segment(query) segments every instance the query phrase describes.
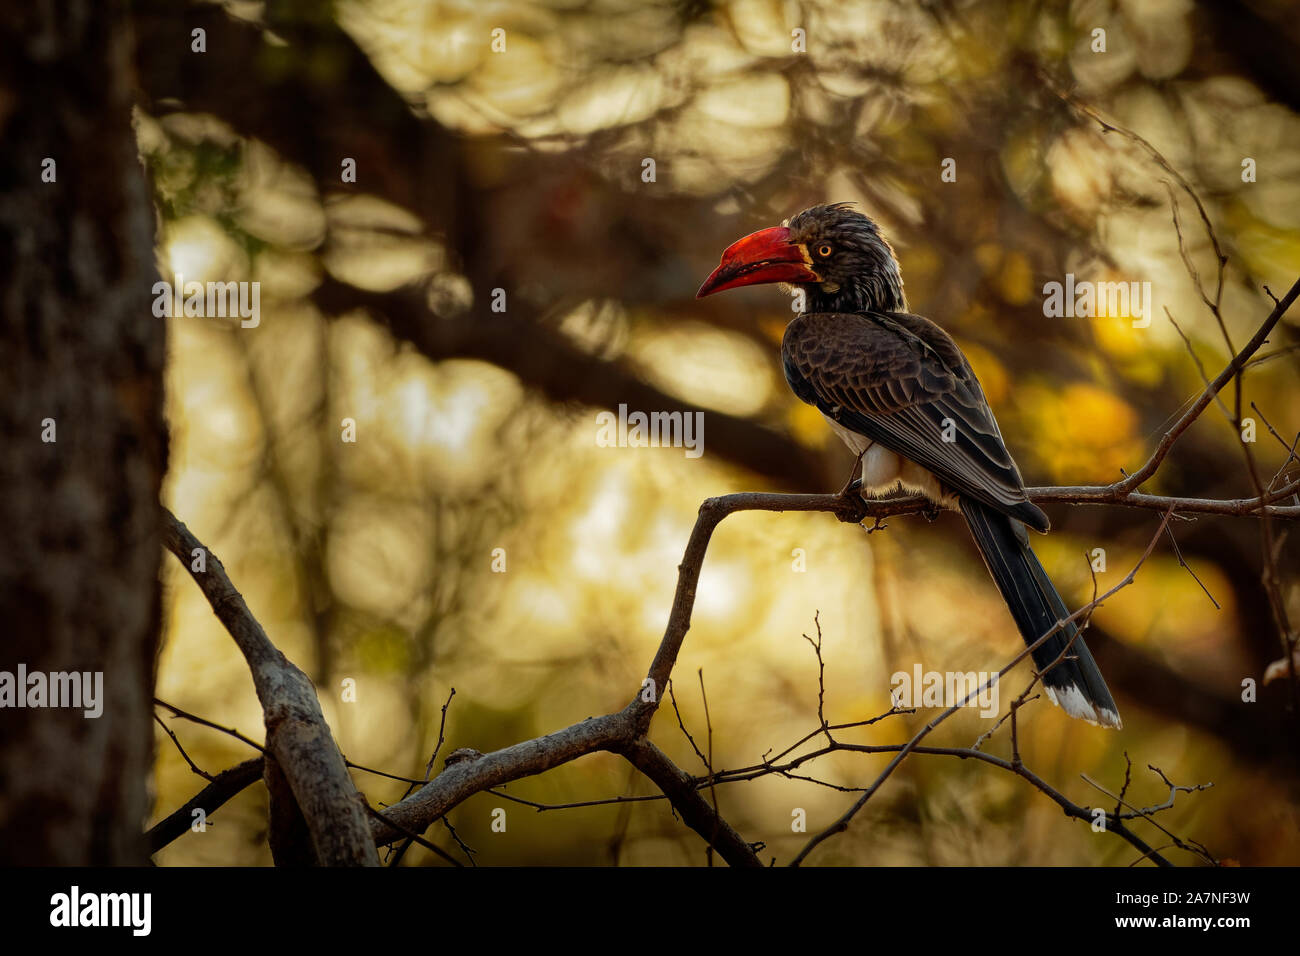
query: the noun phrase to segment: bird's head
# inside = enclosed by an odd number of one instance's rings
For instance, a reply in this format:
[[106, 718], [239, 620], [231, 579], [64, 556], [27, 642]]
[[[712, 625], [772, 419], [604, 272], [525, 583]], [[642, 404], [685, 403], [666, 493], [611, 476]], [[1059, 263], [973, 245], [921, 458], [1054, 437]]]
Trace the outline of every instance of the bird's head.
[[901, 273], [892, 249], [871, 219], [842, 202], [806, 208], [781, 226], [767, 228], [740, 239], [725, 250], [719, 265], [698, 290], [697, 298], [744, 285], [782, 283], [804, 288], [807, 312], [906, 311]]

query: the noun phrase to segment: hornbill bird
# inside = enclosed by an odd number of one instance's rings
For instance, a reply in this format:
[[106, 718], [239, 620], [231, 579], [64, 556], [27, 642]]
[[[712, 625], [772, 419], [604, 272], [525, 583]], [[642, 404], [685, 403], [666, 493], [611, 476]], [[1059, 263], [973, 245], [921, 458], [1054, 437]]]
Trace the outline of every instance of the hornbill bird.
[[[871, 496], [901, 490], [922, 494], [936, 506], [960, 512], [1026, 643], [1031, 645], [1070, 614], [1030, 546], [1026, 526], [1043, 533], [1050, 529], [1047, 515], [1027, 498], [1023, 481], [970, 364], [951, 337], [934, 322], [908, 312], [898, 260], [873, 221], [843, 202], [807, 208], [782, 225], [757, 231], [727, 247], [716, 270], [705, 280], [696, 297], [751, 284], [782, 283], [804, 290], [805, 310], [786, 327], [781, 354], [787, 381], [799, 399], [818, 408], [861, 463], [861, 478], [845, 486]], [[1092, 656], [1073, 623], [1066, 624], [1031, 653], [1050, 699], [1072, 716], [1107, 727], [1121, 727], [1117, 707]]]

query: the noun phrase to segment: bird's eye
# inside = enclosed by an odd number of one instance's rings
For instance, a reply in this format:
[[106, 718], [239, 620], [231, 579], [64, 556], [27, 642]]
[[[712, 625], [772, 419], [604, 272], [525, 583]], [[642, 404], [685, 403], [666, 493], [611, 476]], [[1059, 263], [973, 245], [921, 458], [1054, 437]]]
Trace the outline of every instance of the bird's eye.
[[822, 244], [817, 250], [818, 256], [824, 258], [829, 257], [832, 253], [832, 248], [830, 244]]

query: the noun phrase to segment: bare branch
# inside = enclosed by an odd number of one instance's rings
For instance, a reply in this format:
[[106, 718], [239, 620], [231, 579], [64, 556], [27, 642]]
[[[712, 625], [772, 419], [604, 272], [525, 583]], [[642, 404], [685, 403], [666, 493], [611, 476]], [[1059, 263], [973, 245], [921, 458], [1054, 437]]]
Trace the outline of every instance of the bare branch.
[[906, 756], [931, 732], [941, 723], [957, 712], [992, 683], [1003, 676], [1022, 659], [1067, 624], [1089, 613], [1106, 599], [1131, 583], [1163, 534], [1173, 512], [1168, 512], [1139, 560], [1123, 579], [1099, 598], [1072, 613], [1065, 621], [1060, 621], [1027, 647], [997, 674], [930, 721], [904, 745], [857, 802], [833, 824], [811, 838], [793, 860], [791, 865], [798, 865], [821, 843], [832, 836], [847, 829], [850, 822], [898, 767]]
[[194, 822], [196, 810], [201, 810], [205, 818], [209, 817], [229, 800], [252, 784], [263, 778], [263, 758], [259, 756], [245, 761], [210, 778], [210, 783], [194, 797], [147, 831], [146, 836], [151, 856], [190, 830]]
[[695, 780], [679, 768], [652, 743], [643, 737], [639, 737], [621, 753], [663, 791], [687, 825], [696, 831], [732, 865], [757, 867], [762, 865], [753, 847], [746, 843], [739, 835], [698, 792]]
[[[219, 559], [196, 538], [171, 512], [164, 509], [164, 543], [196, 580], [216, 615], [235, 641], [250, 667], [267, 728], [267, 750], [274, 755], [309, 829], [316, 858], [321, 865], [379, 865], [366, 817], [364, 801], [354, 786], [324, 719], [311, 681], [273, 645], [229, 579]], [[193, 570], [195, 552], [204, 552], [203, 572]]]
[[1106, 487], [1126, 495], [1133, 492], [1154, 474], [1174, 444], [1229, 381], [1238, 376], [1246, 363], [1268, 339], [1268, 335], [1300, 294], [1300, 279], [1299, 278], [1277, 304], [1246, 345], [1242, 348], [1188, 409], [1163, 436], [1155, 451], [1144, 465], [1125, 479]]
[[172, 741], [175, 746], [182, 757], [189, 766], [192, 772], [210, 782], [214, 779], [212, 776], [199, 768], [189, 756], [180, 742], [176, 735], [159, 716], [155, 712], [153, 716], [155, 720]]

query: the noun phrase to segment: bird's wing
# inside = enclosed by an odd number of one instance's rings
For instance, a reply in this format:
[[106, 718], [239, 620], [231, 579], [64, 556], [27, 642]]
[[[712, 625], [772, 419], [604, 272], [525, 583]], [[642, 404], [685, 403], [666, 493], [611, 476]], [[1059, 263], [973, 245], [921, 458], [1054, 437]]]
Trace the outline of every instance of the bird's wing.
[[819, 313], [800, 316], [787, 327], [782, 352], [788, 378], [798, 397], [817, 407], [840, 426], [859, 433], [931, 471], [947, 488], [985, 503], [1040, 530], [1047, 530], [1047, 517], [1026, 498], [1021, 476], [1004, 442], [984, 394], [968, 362], [947, 333], [923, 317], [901, 313]]

